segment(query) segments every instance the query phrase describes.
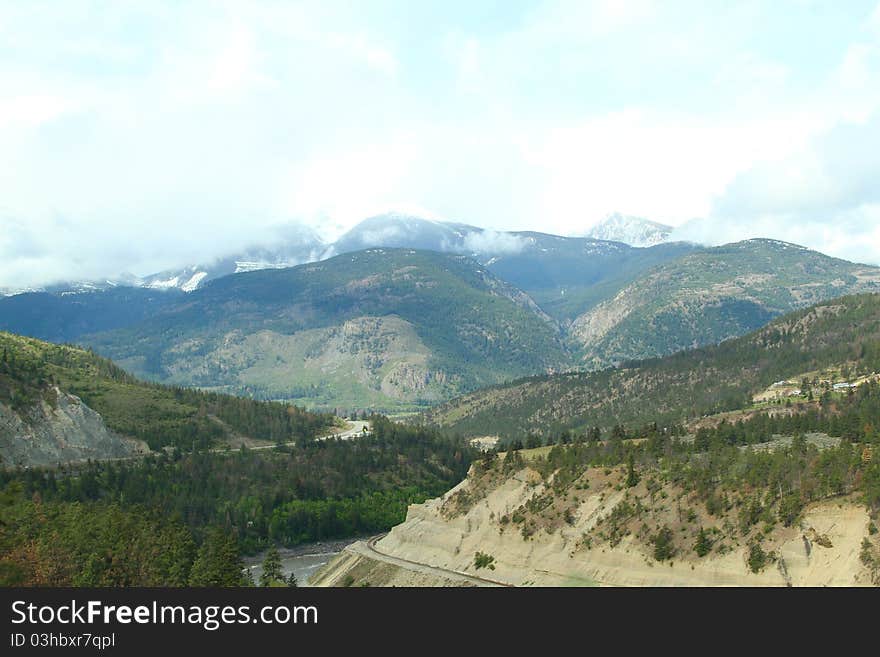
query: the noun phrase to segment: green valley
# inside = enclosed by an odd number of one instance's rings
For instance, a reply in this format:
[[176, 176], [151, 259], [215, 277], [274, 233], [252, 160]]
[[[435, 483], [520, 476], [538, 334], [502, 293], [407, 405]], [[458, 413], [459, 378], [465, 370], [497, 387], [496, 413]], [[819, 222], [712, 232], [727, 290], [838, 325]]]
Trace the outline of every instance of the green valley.
[[446, 438], [430, 430], [402, 427], [378, 415], [370, 418], [370, 433], [354, 438], [327, 436], [337, 418], [276, 402], [260, 401], [139, 381], [109, 361], [85, 350], [0, 332], [0, 536], [0, 585], [99, 586], [192, 586], [249, 584], [241, 557], [277, 543], [285, 546], [386, 530], [403, 519], [408, 505], [441, 493], [462, 479], [476, 451], [461, 440]]

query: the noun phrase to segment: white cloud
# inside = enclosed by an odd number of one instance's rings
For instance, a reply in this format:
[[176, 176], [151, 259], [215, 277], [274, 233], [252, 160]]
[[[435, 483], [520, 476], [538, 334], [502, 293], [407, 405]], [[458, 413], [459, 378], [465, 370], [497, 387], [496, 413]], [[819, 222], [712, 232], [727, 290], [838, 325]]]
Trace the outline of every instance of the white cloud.
[[558, 1], [541, 3], [534, 12], [530, 14], [524, 28], [516, 36], [530, 40], [546, 38], [569, 38], [574, 35], [580, 38], [595, 36], [606, 36], [618, 33], [631, 26], [648, 20], [655, 14], [657, 3], [652, 0], [560, 0]]
[[371, 68], [387, 75], [394, 75], [398, 69], [398, 61], [392, 52], [378, 44], [372, 42], [363, 34], [350, 35], [329, 33], [324, 37], [326, 41], [334, 47], [349, 53], [362, 60]]
[[323, 234], [328, 235], [327, 219], [331, 219], [336, 224], [349, 227], [363, 218], [405, 205], [405, 201], [397, 196], [401, 187], [400, 183], [405, 178], [417, 155], [417, 145], [411, 136], [399, 135], [389, 143], [365, 145], [338, 153], [321, 155], [291, 168], [285, 179], [278, 209], [289, 216], [304, 217], [315, 225]]
[[500, 232], [492, 230], [485, 230], [466, 234], [463, 243], [464, 249], [469, 252], [479, 254], [515, 254], [520, 252], [528, 245], [528, 241], [523, 237], [506, 232]]
[[362, 218], [394, 208], [429, 208], [441, 217], [489, 228], [581, 234], [611, 211], [677, 224], [697, 215], [728, 224], [731, 215], [754, 232], [809, 225], [815, 244], [859, 254], [852, 239], [832, 235], [844, 225], [871, 248], [876, 211], [873, 133], [821, 142], [838, 124], [871, 125], [880, 105], [880, 10], [833, 13], [827, 30], [808, 12], [779, 3], [731, 5], [707, 11], [701, 3], [547, 0], [522, 9], [502, 4], [484, 25], [474, 12], [419, 3], [282, 2], [166, 3], [152, 0], [96, 7], [74, 1], [63, 3], [0, 3], [0, 152], [0, 288], [12, 277], [29, 282], [130, 269], [141, 274], [230, 250], [279, 223], [304, 220], [330, 239]]
[[253, 35], [249, 30], [238, 28], [232, 34], [227, 45], [219, 52], [213, 63], [213, 69], [208, 78], [208, 88], [215, 91], [222, 92], [240, 91], [250, 83], [258, 81], [267, 82], [268, 78], [257, 71], [259, 55], [256, 48]]
[[65, 98], [50, 94], [36, 94], [34, 95], [23, 95], [4, 98], [0, 98], [0, 129], [10, 129], [17, 130], [23, 127], [34, 126], [44, 123], [58, 117], [72, 109], [73, 104]]
[[760, 163], [738, 176], [716, 202], [713, 215], [735, 218], [762, 213], [785, 213], [816, 221], [820, 214], [831, 215], [870, 203], [880, 202], [880, 157], [880, 112], [869, 120], [863, 123], [840, 124], [810, 141], [801, 149], [787, 158], [770, 163]]
[[713, 200], [737, 174], [759, 159], [778, 153], [787, 153], [815, 128], [809, 118], [773, 117], [755, 121], [697, 120], [687, 115], [663, 115], [634, 109], [578, 123], [557, 127], [532, 142], [526, 149], [526, 156], [546, 182], [541, 200], [547, 219], [556, 230], [584, 229], [598, 222], [607, 214], [615, 211], [649, 218], [666, 223], [677, 224], [693, 216], [706, 216], [712, 208]]
[[880, 3], [878, 3], [869, 20], [869, 27], [880, 37]]
[[591, 4], [590, 23], [594, 30], [605, 33], [614, 31], [649, 18], [653, 15], [656, 3], [652, 0], [597, 0]]
[[707, 219], [682, 226], [672, 237], [716, 244], [758, 236], [795, 242], [826, 253], [855, 260], [880, 264], [880, 161], [880, 112], [864, 122], [840, 124], [808, 141], [788, 157], [774, 161], [761, 162], [736, 176], [716, 201]]

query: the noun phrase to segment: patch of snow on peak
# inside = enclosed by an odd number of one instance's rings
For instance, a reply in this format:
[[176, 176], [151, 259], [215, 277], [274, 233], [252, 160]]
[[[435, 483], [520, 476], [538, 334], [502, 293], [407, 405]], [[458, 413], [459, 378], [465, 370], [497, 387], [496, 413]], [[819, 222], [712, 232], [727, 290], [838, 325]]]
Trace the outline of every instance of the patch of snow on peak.
[[673, 229], [669, 226], [638, 217], [623, 215], [619, 213], [614, 213], [607, 216], [605, 220], [590, 230], [587, 236], [595, 239], [620, 242], [636, 247], [650, 247], [667, 241]]
[[191, 292], [195, 290], [206, 276], [207, 276], [207, 272], [202, 271], [195, 274], [185, 283], [181, 286], [181, 290], [185, 292]]
[[178, 275], [168, 279], [162, 280], [155, 280], [149, 283], [147, 287], [154, 289], [169, 289], [177, 287], [179, 283], [179, 279]]
[[293, 266], [298, 263], [291, 261], [279, 261], [275, 262], [261, 261], [235, 261], [235, 273], [249, 272], [267, 269], [279, 269]]

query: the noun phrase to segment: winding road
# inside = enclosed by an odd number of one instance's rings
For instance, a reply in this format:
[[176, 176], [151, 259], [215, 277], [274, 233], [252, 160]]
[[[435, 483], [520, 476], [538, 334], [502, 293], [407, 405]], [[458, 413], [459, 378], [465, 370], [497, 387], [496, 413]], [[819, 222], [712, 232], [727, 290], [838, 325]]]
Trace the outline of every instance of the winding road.
[[408, 570], [431, 576], [461, 581], [480, 587], [511, 587], [511, 584], [439, 567], [392, 556], [380, 551], [376, 547], [376, 543], [386, 535], [380, 534], [366, 541], [358, 541], [346, 547], [346, 551], [374, 560], [390, 564]]
[[[348, 440], [360, 437], [370, 432], [371, 428], [369, 422], [364, 420], [352, 421], [346, 420], [346, 426], [345, 430], [332, 432], [322, 436], [317, 437], [316, 440], [326, 440], [334, 437], [344, 440]], [[246, 449], [255, 451], [260, 450], [274, 449], [280, 446], [278, 443], [269, 444], [247, 447]], [[225, 447], [212, 449], [209, 451], [217, 453], [230, 451], [230, 447]], [[296, 445], [295, 441], [280, 444], [283, 446], [292, 447]]]

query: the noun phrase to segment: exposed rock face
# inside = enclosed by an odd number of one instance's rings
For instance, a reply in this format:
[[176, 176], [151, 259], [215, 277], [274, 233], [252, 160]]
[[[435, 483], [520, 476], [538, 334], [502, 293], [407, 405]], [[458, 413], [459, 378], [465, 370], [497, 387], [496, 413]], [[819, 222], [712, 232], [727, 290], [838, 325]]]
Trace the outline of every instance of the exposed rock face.
[[339, 399], [351, 403], [344, 395], [355, 389], [364, 398], [380, 400], [384, 397], [397, 401], [429, 400], [437, 401], [453, 395], [457, 379], [431, 364], [431, 351], [420, 338], [413, 324], [394, 315], [382, 317], [365, 316], [353, 318], [335, 326], [299, 331], [289, 335], [267, 330], [245, 335], [240, 331], [229, 332], [217, 347], [200, 356], [206, 348], [206, 341], [192, 340], [171, 351], [187, 356], [176, 361], [171, 370], [175, 382], [191, 380], [204, 385], [219, 378], [229, 382], [230, 389], [252, 386], [272, 396], [283, 396], [293, 382], [334, 390]]
[[[527, 467], [511, 475], [489, 491], [473, 489], [470, 477], [442, 497], [409, 507], [406, 521], [376, 543], [375, 549], [388, 557], [386, 561], [375, 560], [375, 569], [387, 570], [390, 561], [415, 563], [514, 585], [553, 586], [623, 585], [628, 586], [835, 586], [871, 585], [871, 576], [858, 557], [863, 538], [868, 534], [869, 517], [866, 509], [852, 500], [837, 499], [815, 504], [806, 510], [799, 526], [785, 528], [768, 539], [768, 549], [772, 546], [778, 559], [758, 573], [752, 573], [747, 564], [748, 549], [744, 545], [723, 554], [714, 553], [702, 558], [681, 553], [672, 562], [655, 562], [650, 548], [630, 534], [613, 547], [606, 544], [586, 549], [581, 540], [622, 501], [625, 492], [611, 489], [583, 495], [571, 521], [551, 530], [539, 529], [526, 540], [512, 523], [503, 525], [501, 519], [546, 490], [534, 471]], [[345, 553], [332, 562], [313, 580], [316, 585], [333, 585], [337, 582], [382, 584], [382, 578], [373, 577], [363, 555]], [[475, 569], [475, 553], [479, 552], [493, 556], [494, 570]], [[470, 506], [465, 513], [450, 513], [457, 499], [468, 498]], [[444, 586], [441, 576], [420, 585]]]
[[92, 459], [108, 459], [135, 456], [149, 450], [138, 441], [119, 436], [108, 429], [100, 415], [83, 403], [79, 398], [61, 391], [56, 387], [36, 405], [25, 411], [16, 412], [0, 402], [0, 462], [4, 467], [19, 466], [49, 466]]

